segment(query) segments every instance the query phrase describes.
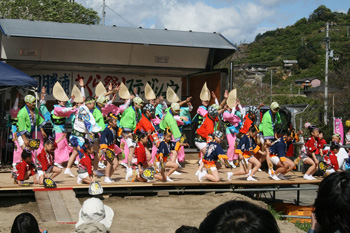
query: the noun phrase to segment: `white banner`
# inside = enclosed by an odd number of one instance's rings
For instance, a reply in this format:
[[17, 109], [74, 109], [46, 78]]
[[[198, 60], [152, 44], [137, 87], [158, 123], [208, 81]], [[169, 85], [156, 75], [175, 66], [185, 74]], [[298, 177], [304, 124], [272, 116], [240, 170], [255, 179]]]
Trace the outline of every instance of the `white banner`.
[[[157, 97], [161, 95], [165, 97], [167, 88], [169, 85], [175, 91], [180, 98], [181, 98], [182, 79], [178, 77], [165, 77], [151, 76], [129, 75], [124, 75], [101, 73], [85, 73], [73, 72], [73, 78], [74, 82], [78, 82], [79, 78], [84, 78], [85, 88], [85, 96], [95, 96], [95, 88], [100, 81], [101, 81], [107, 90], [108, 85], [112, 82], [113, 88], [120, 84], [122, 82], [129, 88], [129, 92], [133, 95], [133, 89], [136, 88], [139, 95], [142, 99], [144, 96], [144, 88], [147, 82], [148, 82], [154, 91]], [[117, 101], [120, 101], [119, 96], [117, 96]]]
[[[156, 95], [165, 97], [167, 88], [169, 85], [181, 99], [182, 78], [178, 77], [166, 77], [152, 76], [130, 75], [123, 75], [104, 73], [76, 72], [67, 72], [46, 71], [34, 72], [36, 71], [27, 73], [38, 81], [38, 91], [45, 85], [47, 92], [47, 100], [55, 100], [51, 93], [54, 85], [58, 80], [69, 97], [74, 83], [79, 87], [78, 82], [80, 78], [84, 78], [85, 88], [85, 96], [95, 96], [95, 88], [100, 81], [102, 82], [106, 89], [111, 82], [114, 87], [122, 82], [128, 87], [131, 94], [133, 94], [133, 89], [136, 88], [139, 95], [142, 99], [144, 96], [144, 88], [147, 82], [150, 84]], [[119, 95], [115, 101], [119, 101]]]

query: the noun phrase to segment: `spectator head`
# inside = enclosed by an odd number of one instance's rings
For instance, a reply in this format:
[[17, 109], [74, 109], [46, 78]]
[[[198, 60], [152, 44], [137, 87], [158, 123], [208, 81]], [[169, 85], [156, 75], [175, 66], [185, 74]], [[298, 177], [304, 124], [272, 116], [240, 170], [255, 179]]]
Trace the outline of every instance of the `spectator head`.
[[280, 231], [276, 221], [272, 214], [267, 210], [248, 202], [232, 200], [221, 205], [209, 212], [207, 216], [199, 226], [199, 233], [233, 233], [279, 233]]
[[198, 233], [198, 228], [190, 226], [183, 225], [174, 232], [176, 233]]
[[96, 198], [92, 198], [85, 200], [82, 207], [80, 210], [79, 215], [79, 219], [76, 225], [76, 231], [82, 224], [93, 223], [98, 223], [103, 224], [106, 228], [108, 231], [110, 228], [113, 220], [114, 214], [113, 210], [109, 207], [103, 204], [103, 203], [100, 199]]
[[316, 138], [320, 137], [319, 136], [319, 130], [316, 126], [312, 125], [311, 125], [307, 127], [309, 128], [308, 129], [310, 132], [311, 136], [315, 137]]
[[11, 229], [11, 233], [40, 233], [40, 232], [37, 220], [35, 218], [32, 214], [28, 213], [22, 213], [16, 217], [14, 221]]
[[330, 149], [336, 154], [339, 152], [340, 148], [339, 144], [337, 142], [333, 142], [332, 140], [331, 144]]
[[332, 137], [332, 141], [338, 143], [339, 144], [341, 140], [341, 136], [338, 132], [336, 135], [335, 133]]
[[325, 178], [320, 184], [316, 200], [314, 205], [316, 218], [318, 223], [321, 227], [321, 233], [327, 232], [335, 232], [338, 230], [342, 233], [350, 233], [350, 226], [349, 222], [350, 216], [350, 170], [346, 170], [345, 172], [339, 172], [333, 173]]

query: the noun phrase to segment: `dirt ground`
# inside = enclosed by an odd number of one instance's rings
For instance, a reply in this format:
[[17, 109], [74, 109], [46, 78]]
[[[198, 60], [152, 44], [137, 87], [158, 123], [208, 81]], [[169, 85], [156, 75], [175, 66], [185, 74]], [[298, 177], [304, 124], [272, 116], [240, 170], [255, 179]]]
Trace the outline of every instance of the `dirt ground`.
[[[154, 196], [148, 197], [139, 196], [121, 197], [113, 196], [102, 201], [113, 209], [115, 214], [111, 230], [112, 233], [156, 232], [169, 233], [174, 233], [176, 229], [182, 225], [186, 225], [198, 227], [207, 214], [208, 211], [225, 202], [233, 199], [250, 201], [266, 209], [267, 205], [263, 202], [254, 200], [240, 194], [232, 193], [228, 193], [218, 194], [210, 193], [203, 195], [172, 195], [165, 197], [158, 197]], [[23, 212], [30, 212], [37, 218], [41, 227], [47, 230], [51, 233], [74, 232], [74, 225], [58, 224], [55, 222], [45, 223], [41, 223], [37, 205], [34, 198], [26, 197], [4, 197], [0, 199], [0, 232], [10, 232], [13, 221], [17, 215]], [[277, 221], [282, 233], [301, 233], [303, 232], [287, 221]], [[88, 198], [79, 198], [81, 204]]]

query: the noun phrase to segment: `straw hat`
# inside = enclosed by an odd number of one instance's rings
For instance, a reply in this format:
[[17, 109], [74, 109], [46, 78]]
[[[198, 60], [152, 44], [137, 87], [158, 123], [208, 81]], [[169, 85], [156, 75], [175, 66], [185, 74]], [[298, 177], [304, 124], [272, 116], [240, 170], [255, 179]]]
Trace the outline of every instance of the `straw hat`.
[[126, 87], [124, 83], [121, 82], [119, 92], [119, 97], [122, 99], [130, 99], [131, 95], [130, 94], [127, 87]]
[[232, 109], [236, 104], [237, 95], [237, 91], [238, 90], [234, 89], [230, 91], [227, 101], [227, 105]]
[[155, 95], [153, 90], [151, 86], [147, 83], [146, 82], [145, 91], [145, 96], [146, 100], [152, 100], [156, 99], [156, 95]]
[[57, 81], [54, 86], [53, 89], [53, 94], [54, 98], [58, 100], [59, 101], [65, 101], [65, 102], [69, 100], [69, 99], [67, 95], [59, 82]]
[[73, 88], [71, 92], [72, 97], [74, 94], [75, 99], [74, 97], [74, 102], [79, 103], [80, 103], [84, 102], [82, 93], [81, 92], [75, 84], [74, 84]]
[[166, 96], [167, 101], [171, 103], [176, 103], [180, 100], [176, 93], [174, 91], [171, 87], [168, 87], [167, 91]]
[[210, 92], [207, 86], [207, 83], [205, 82], [200, 93], [200, 99], [203, 101], [210, 101]]
[[95, 89], [95, 94], [96, 96], [100, 96], [106, 93], [107, 91], [105, 87], [102, 83], [101, 80], [97, 85]]

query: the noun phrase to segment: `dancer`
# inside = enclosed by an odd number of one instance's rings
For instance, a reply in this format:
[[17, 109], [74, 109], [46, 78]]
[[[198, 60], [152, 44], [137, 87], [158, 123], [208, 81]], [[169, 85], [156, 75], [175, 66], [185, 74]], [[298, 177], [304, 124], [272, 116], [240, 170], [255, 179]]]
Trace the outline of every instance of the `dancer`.
[[304, 145], [301, 151], [301, 155], [300, 156], [302, 160], [305, 164], [309, 164], [310, 166], [303, 176], [304, 179], [309, 180], [314, 180], [313, 174], [317, 171], [318, 167], [318, 160], [317, 160], [315, 152], [318, 150], [316, 149], [321, 147], [318, 136], [319, 136], [319, 130], [316, 126], [312, 125], [309, 125], [308, 128], [310, 132], [311, 136]]
[[[239, 158], [241, 161], [240, 171], [234, 172], [228, 172], [228, 176], [227, 177], [229, 181], [233, 175], [241, 175], [248, 174], [247, 182], [248, 181], [257, 181], [257, 180], [253, 178], [253, 177], [257, 171], [261, 166], [261, 162], [256, 158], [253, 156], [259, 152], [259, 146], [256, 145], [255, 139], [259, 131], [258, 127], [256, 125], [252, 125], [249, 130], [247, 134], [242, 137], [239, 143], [235, 152], [239, 154]], [[250, 175], [247, 167], [248, 163], [249, 163], [256, 166], [251, 170]], [[262, 152], [260, 153], [264, 153], [266, 152]]]
[[[218, 169], [220, 169], [222, 164], [225, 164], [224, 159], [228, 159], [228, 158], [220, 145], [223, 134], [221, 131], [216, 131], [212, 134], [213, 140], [207, 144], [203, 158], [204, 171], [200, 171], [198, 175], [198, 179], [201, 183], [203, 178], [206, 178], [214, 182], [219, 182], [220, 180], [218, 172]], [[219, 159], [220, 164], [217, 163]]]
[[[172, 137], [172, 133], [170, 129], [171, 128], [166, 128], [164, 132], [164, 139], [160, 144], [158, 148], [156, 159], [158, 170], [159, 171], [155, 176], [155, 178], [160, 180], [163, 181], [173, 181], [170, 177], [171, 174], [179, 168], [178, 164], [174, 161], [176, 161], [177, 153], [181, 146], [188, 146], [188, 144], [187, 143], [183, 143], [171, 141]], [[165, 168], [170, 168], [168, 172], [165, 171]], [[171, 155], [171, 158], [168, 157]]]
[[266, 140], [270, 140], [268, 141], [272, 142], [276, 140], [275, 135], [275, 127], [277, 124], [281, 124], [281, 118], [279, 112], [279, 104], [276, 102], [272, 102], [270, 108], [270, 110], [265, 113], [262, 118], [261, 123], [259, 126], [259, 130], [263, 133], [265, 141]]
[[236, 135], [239, 131], [242, 125], [241, 120], [242, 122], [241, 117], [242, 113], [240, 111], [236, 111], [236, 107], [240, 105], [240, 109], [242, 109], [236, 95], [236, 88], [229, 93], [229, 96], [227, 100], [226, 110], [223, 114], [223, 118], [226, 130], [226, 135], [228, 143], [228, 148], [227, 155], [229, 164], [234, 168], [236, 168], [234, 161], [238, 159], [238, 154], [235, 153], [235, 149]]
[[[53, 95], [57, 101], [57, 103], [51, 113], [51, 123], [53, 126], [53, 132], [57, 140], [63, 136], [61, 135], [66, 135], [66, 127], [65, 125], [69, 120], [73, 114], [77, 112], [76, 106], [72, 106], [72, 102], [74, 101], [74, 96], [69, 100], [64, 90], [58, 81], [53, 88]], [[65, 136], [57, 145], [57, 147], [54, 152], [55, 154], [54, 159], [57, 167], [63, 168], [61, 164], [69, 160], [69, 154], [73, 152], [73, 148], [68, 145], [68, 141]]]
[[117, 118], [114, 114], [110, 113], [107, 120], [108, 124], [108, 126], [101, 132], [100, 149], [105, 153], [106, 153], [106, 149], [108, 149], [112, 150], [115, 154], [115, 156], [112, 161], [107, 160], [107, 164], [105, 170], [105, 178], [104, 182], [106, 183], [110, 183], [114, 182], [111, 178], [111, 177], [118, 167], [119, 161], [117, 157], [122, 151], [119, 147], [116, 146], [117, 134], [118, 129], [117, 126]]
[[290, 171], [295, 168], [295, 163], [291, 160], [285, 157], [288, 149], [288, 143], [290, 143], [293, 139], [292, 135], [287, 131], [286, 131], [282, 133], [283, 137], [280, 138], [275, 141], [269, 148], [269, 154], [270, 160], [277, 168], [275, 172], [274, 171], [275, 175], [271, 175], [272, 179], [277, 180], [287, 180], [287, 179], [284, 175]]
[[30, 176], [33, 176], [33, 180], [34, 184], [37, 184], [38, 182], [35, 175], [35, 169], [33, 164], [32, 163], [32, 151], [25, 149], [24, 149], [21, 156], [21, 161], [17, 164], [12, 172], [12, 176], [14, 179], [14, 183], [18, 184], [20, 186], [24, 184], [24, 180], [28, 180]]
[[81, 148], [83, 155], [79, 162], [78, 167], [78, 174], [77, 183], [80, 184], [84, 183], [86, 184], [91, 184], [89, 183], [93, 182], [93, 176], [92, 163], [90, 155], [93, 154], [94, 150], [94, 146], [93, 145], [89, 140], [85, 140], [85, 141], [82, 147]]
[[43, 185], [43, 182], [44, 178], [48, 178], [47, 173], [52, 173], [51, 179], [53, 179], [59, 175], [62, 171], [62, 168], [59, 167], [54, 164], [55, 158], [54, 159], [55, 150], [57, 150], [57, 146], [59, 142], [63, 140], [63, 138], [67, 138], [65, 134], [63, 134], [61, 138], [55, 142], [51, 139], [47, 139], [44, 143], [44, 147], [40, 153], [37, 157], [37, 172], [38, 180], [40, 185]]

